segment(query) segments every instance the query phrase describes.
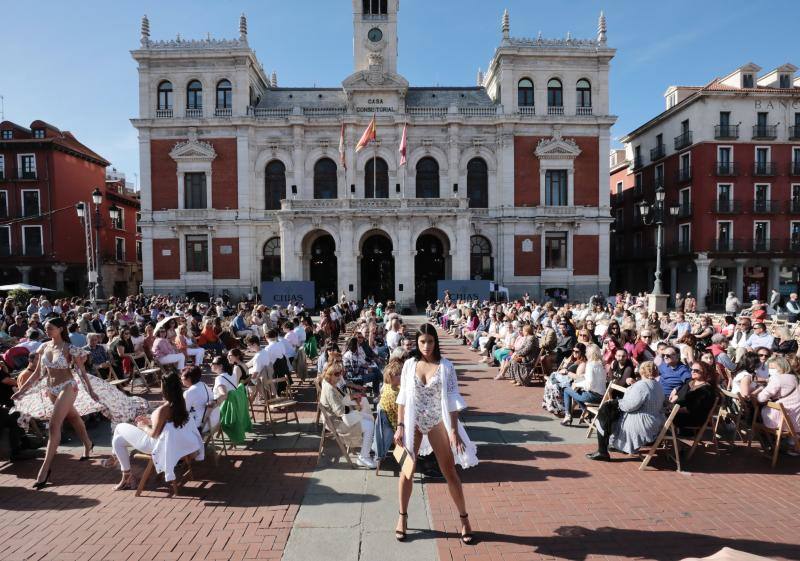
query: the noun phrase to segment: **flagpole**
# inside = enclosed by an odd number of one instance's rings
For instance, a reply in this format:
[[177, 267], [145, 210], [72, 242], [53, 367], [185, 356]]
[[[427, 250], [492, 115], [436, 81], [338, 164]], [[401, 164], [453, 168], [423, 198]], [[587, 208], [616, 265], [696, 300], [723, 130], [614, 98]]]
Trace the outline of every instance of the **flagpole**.
[[[373, 165], [373, 197], [377, 199], [376, 184], [377, 170], [376, 166], [377, 152], [377, 143], [374, 144]], [[376, 123], [376, 113], [374, 113], [373, 118], [373, 122]], [[375, 127], [375, 136], [377, 136], [376, 133], [376, 124]]]

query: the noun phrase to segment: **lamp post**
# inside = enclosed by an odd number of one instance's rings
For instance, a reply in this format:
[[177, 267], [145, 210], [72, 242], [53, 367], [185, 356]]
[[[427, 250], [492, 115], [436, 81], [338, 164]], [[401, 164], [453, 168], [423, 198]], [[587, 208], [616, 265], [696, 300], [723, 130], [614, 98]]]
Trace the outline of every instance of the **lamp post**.
[[96, 231], [95, 256], [96, 271], [97, 277], [95, 288], [95, 300], [104, 300], [103, 280], [101, 265], [101, 255], [100, 251], [101, 239], [100, 228], [101, 230], [101, 222], [100, 205], [102, 204], [103, 196], [99, 188], [95, 188], [91, 195], [95, 210], [95, 227]]
[[[665, 312], [667, 307], [667, 301], [668, 295], [664, 294], [662, 282], [662, 254], [665, 199], [665, 189], [660, 185], [655, 192], [655, 200], [652, 204], [645, 200], [638, 204], [643, 223], [648, 226], [656, 224], [656, 267], [654, 285], [648, 301], [648, 311]], [[679, 205], [671, 205], [668, 212], [672, 216], [677, 216], [680, 210]]]
[[[88, 282], [90, 285], [96, 283], [96, 269], [93, 265], [94, 256], [90, 250], [91, 246], [91, 241], [90, 239], [91, 233], [87, 218], [87, 205], [83, 202], [78, 202], [75, 206], [76, 212], [84, 230], [84, 236], [87, 247], [87, 252], [86, 256], [87, 264]], [[90, 297], [92, 302], [92, 306], [96, 309], [96, 301], [93, 287], [90, 291]]]

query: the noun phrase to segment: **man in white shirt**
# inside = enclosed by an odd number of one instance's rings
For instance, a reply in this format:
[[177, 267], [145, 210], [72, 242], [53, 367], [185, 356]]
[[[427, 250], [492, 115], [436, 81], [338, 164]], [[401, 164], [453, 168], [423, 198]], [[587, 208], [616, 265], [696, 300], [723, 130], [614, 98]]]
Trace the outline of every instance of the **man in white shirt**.
[[298, 347], [302, 346], [306, 341], [306, 330], [304, 325], [300, 322], [298, 322], [298, 325], [292, 330], [296, 336], [298, 340]]
[[748, 338], [745, 344], [745, 346], [749, 352], [762, 347], [771, 350], [774, 342], [774, 337], [767, 332], [764, 323], [758, 322], [753, 325], [753, 333]]
[[[278, 341], [278, 334], [276, 329], [272, 328], [267, 331], [267, 339], [268, 343], [266, 347], [260, 349], [255, 355], [247, 364], [250, 374], [257, 377], [260, 373], [263, 376], [272, 377], [274, 362], [285, 356], [285, 352], [283, 344]], [[258, 342], [254, 341], [248, 346], [251, 351], [258, 349]]]
[[214, 406], [213, 392], [201, 379], [202, 374], [200, 368], [196, 367], [192, 367], [186, 372], [181, 374], [181, 381], [185, 389], [184, 394], [184, 399], [189, 416], [202, 435], [204, 426], [204, 420], [207, 413], [206, 410], [210, 404], [213, 408], [210, 412], [210, 424], [209, 429], [216, 427], [219, 423], [219, 409]]
[[291, 361], [295, 358], [299, 344], [298, 336], [293, 332], [294, 325], [290, 320], [283, 324], [283, 338], [278, 340], [283, 341], [285, 349], [286, 355]]

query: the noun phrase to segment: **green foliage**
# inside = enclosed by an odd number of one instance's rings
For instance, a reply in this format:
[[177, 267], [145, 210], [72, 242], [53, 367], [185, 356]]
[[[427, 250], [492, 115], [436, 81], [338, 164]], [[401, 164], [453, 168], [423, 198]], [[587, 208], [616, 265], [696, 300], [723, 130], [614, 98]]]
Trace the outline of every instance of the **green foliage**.
[[8, 292], [7, 297], [11, 299], [16, 301], [19, 305], [27, 304], [32, 296], [30, 292], [26, 290], [20, 289], [16, 289]]

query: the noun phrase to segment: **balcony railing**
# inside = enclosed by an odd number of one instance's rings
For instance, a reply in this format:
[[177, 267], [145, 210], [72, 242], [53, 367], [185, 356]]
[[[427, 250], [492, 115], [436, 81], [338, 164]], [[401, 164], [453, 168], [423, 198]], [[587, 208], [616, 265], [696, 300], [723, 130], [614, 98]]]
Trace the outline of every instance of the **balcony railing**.
[[716, 212], [720, 214], [728, 214], [739, 213], [741, 210], [741, 206], [740, 201], [736, 200], [726, 199], [718, 199], [716, 202]]
[[448, 111], [448, 107], [423, 107], [408, 107], [407, 112], [411, 117], [434, 118], [442, 118], [446, 117]]
[[800, 140], [800, 125], [789, 126], [789, 140]]
[[36, 172], [30, 172], [20, 171], [18, 174], [18, 179], [27, 180], [33, 180], [37, 179], [37, 177]]
[[752, 139], [757, 140], [773, 140], [777, 138], [777, 125], [754, 125], [752, 131]]
[[665, 144], [661, 144], [650, 150], [650, 157], [651, 161], [655, 161], [664, 157], [666, 153]]
[[727, 253], [741, 251], [744, 246], [743, 240], [739, 239], [727, 238], [717, 238], [715, 241], [715, 248], [717, 252], [722, 252]]
[[790, 175], [796, 176], [800, 176], [800, 160], [796, 160], [791, 162], [790, 161], [789, 170]]
[[752, 241], [752, 250], [761, 252], [772, 251], [782, 251], [781, 242], [782, 240], [778, 239], [768, 238], [754, 238]]
[[793, 237], [788, 240], [788, 242], [789, 250], [793, 252], [800, 252], [800, 237]]
[[715, 139], [721, 140], [738, 139], [739, 135], [739, 125], [716, 125], [714, 128], [714, 133]]
[[631, 162], [631, 169], [637, 169], [642, 167], [643, 165], [643, 158], [640, 156], [634, 156], [633, 160]]
[[754, 200], [752, 209], [754, 214], [767, 214], [779, 211], [780, 201], [778, 200]]
[[292, 112], [292, 108], [255, 108], [251, 107], [248, 112], [253, 115], [257, 119], [283, 119], [288, 117]]
[[497, 116], [498, 112], [502, 113], [502, 106], [493, 106], [486, 107], [458, 107], [459, 114], [468, 117], [492, 117]]
[[576, 115], [581, 116], [588, 116], [593, 114], [592, 107], [579, 106], [577, 107], [576, 108]]
[[691, 202], [683, 201], [685, 202], [680, 202], [678, 206], [679, 210], [678, 214], [678, 218], [686, 218], [692, 216], [692, 206]]
[[232, 116], [232, 108], [216, 108], [215, 111], [215, 116], [220, 117], [228, 117]]
[[158, 119], [167, 118], [172, 118], [173, 116], [173, 109], [169, 108], [171, 109], [157, 109], [155, 113], [155, 117]]
[[796, 214], [800, 214], [800, 197], [795, 197], [788, 201], [787, 207], [789, 212]]
[[534, 106], [520, 106], [518, 109], [519, 114], [522, 116], [533, 116], [536, 114]]
[[305, 116], [316, 117], [337, 117], [346, 113], [347, 111], [347, 107], [303, 107], [303, 113]]
[[680, 255], [684, 255], [688, 254], [692, 252], [691, 240], [678, 240], [674, 245], [674, 249], [675, 253]]
[[724, 177], [736, 176], [739, 174], [738, 167], [735, 163], [727, 161], [717, 161], [715, 167], [716, 175], [719, 176], [726, 176]]
[[679, 168], [677, 172], [676, 177], [677, 182], [681, 183], [690, 181], [692, 176], [691, 171], [691, 166], [686, 168]]
[[674, 138], [674, 144], [675, 150], [680, 150], [692, 144], [692, 131], [687, 131], [679, 135]]
[[562, 106], [548, 106], [548, 115], [564, 115], [564, 107]]
[[189, 118], [201, 118], [203, 115], [203, 109], [201, 108], [187, 108], [186, 111], [186, 117]]
[[654, 179], [654, 188], [656, 189], [665, 187], [665, 181], [663, 176], [656, 176]]
[[776, 167], [774, 162], [755, 162], [753, 166], [753, 176], [774, 176], [776, 172]]

